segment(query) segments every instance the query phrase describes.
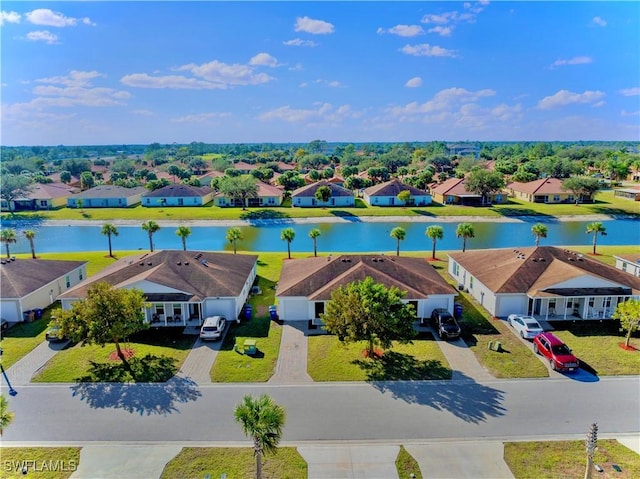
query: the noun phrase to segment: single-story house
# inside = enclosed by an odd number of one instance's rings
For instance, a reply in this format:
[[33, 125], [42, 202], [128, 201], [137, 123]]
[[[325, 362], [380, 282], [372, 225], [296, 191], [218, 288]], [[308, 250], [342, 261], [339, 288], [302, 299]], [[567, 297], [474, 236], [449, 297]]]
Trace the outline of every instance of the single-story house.
[[[440, 184], [431, 185], [431, 193], [434, 200], [442, 204], [451, 204], [467, 206], [478, 206], [483, 204], [481, 195], [468, 191], [465, 186], [465, 178], [451, 178]], [[489, 205], [495, 203], [503, 204], [508, 202], [508, 196], [503, 192], [498, 192], [489, 195], [485, 200], [484, 204]]]
[[1, 259], [0, 264], [0, 316], [10, 322], [20, 322], [26, 319], [24, 312], [43, 309], [55, 302], [61, 294], [79, 283], [87, 277], [86, 266], [87, 262], [81, 261], [47, 260], [37, 259]]
[[634, 200], [635, 201], [640, 201], [640, 186], [630, 186], [632, 187], [616, 188], [614, 190], [614, 196], [617, 197]]
[[29, 210], [47, 210], [66, 206], [68, 198], [80, 190], [64, 183], [36, 183], [29, 186], [29, 190], [24, 197], [14, 199], [11, 202], [10, 208], [6, 201], [2, 199], [2, 210], [9, 209], [14, 211]]
[[[283, 192], [280, 188], [258, 181], [257, 184], [258, 188], [257, 197], [247, 199], [247, 206], [250, 207], [275, 206], [279, 206], [282, 204]], [[226, 197], [220, 192], [214, 196], [214, 205], [219, 207], [236, 206], [241, 207], [245, 206], [241, 200]]]
[[139, 187], [129, 188], [112, 185], [99, 185], [74, 195], [67, 199], [67, 207], [74, 208], [127, 207], [140, 203], [142, 195], [148, 191], [145, 187]]
[[631, 255], [627, 255], [613, 256], [616, 260], [616, 268], [628, 273], [636, 277], [640, 277], [640, 254], [633, 254]]
[[506, 187], [514, 198], [534, 203], [575, 203], [575, 196], [569, 191], [562, 190], [562, 180], [555, 178], [543, 178], [526, 183], [518, 182], [513, 182], [507, 185]]
[[505, 317], [512, 313], [529, 315], [546, 320], [610, 319], [618, 304], [630, 298], [640, 299], [640, 279], [582, 254], [556, 247], [541, 246], [513, 249], [476, 250], [449, 254], [448, 272], [457, 281], [459, 289], [467, 291], [493, 316]]
[[[393, 179], [390, 181], [372, 186], [368, 188], [364, 189], [363, 198], [365, 202], [372, 206], [400, 206], [411, 205], [422, 206], [431, 204], [432, 200], [429, 193], [412, 186], [403, 183], [397, 179]], [[408, 202], [400, 201], [397, 196], [401, 191], [409, 191], [411, 196]]]
[[238, 171], [242, 174], [249, 174], [252, 172], [251, 171], [259, 169], [260, 165], [248, 163], [243, 161], [239, 161], [233, 164], [233, 168]]
[[324, 311], [326, 302], [330, 300], [332, 292], [339, 287], [370, 277], [387, 288], [394, 286], [407, 293], [402, 301], [413, 304], [418, 318], [429, 318], [434, 308], [445, 308], [453, 312], [455, 298], [457, 294], [454, 288], [443, 279], [426, 259], [411, 257], [385, 256], [368, 254], [360, 255], [343, 255], [285, 260], [276, 291], [279, 319], [286, 321], [310, 321], [314, 324], [321, 324], [320, 316]]
[[257, 256], [251, 255], [185, 251], [179, 250], [163, 250], [150, 253], [125, 257], [60, 296], [63, 309], [70, 309], [73, 302], [85, 298], [90, 287], [98, 282], [105, 281], [115, 287], [122, 288], [138, 288], [144, 292], [149, 305], [145, 310], [146, 319], [153, 326], [173, 326], [200, 325], [205, 317], [220, 315], [232, 320], [238, 318], [249, 295], [256, 276]]
[[[297, 207], [315, 207], [338, 206], [347, 207], [355, 205], [355, 198], [352, 191], [341, 186], [332, 183], [326, 180], [322, 180], [315, 183], [298, 188], [292, 192], [292, 206]], [[326, 203], [315, 198], [316, 191], [322, 186], [326, 186], [330, 188], [331, 192], [331, 197]]]
[[203, 186], [199, 187], [183, 184], [171, 184], [153, 191], [142, 194], [142, 206], [149, 207], [180, 206], [202, 206], [212, 201], [214, 190], [209, 186]]

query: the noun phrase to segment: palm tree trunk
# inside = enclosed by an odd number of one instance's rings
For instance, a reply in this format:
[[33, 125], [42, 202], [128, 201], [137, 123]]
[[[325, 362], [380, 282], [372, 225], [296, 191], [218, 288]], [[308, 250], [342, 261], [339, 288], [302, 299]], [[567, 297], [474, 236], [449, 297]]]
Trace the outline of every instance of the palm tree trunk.
[[314, 250], [314, 257], [317, 257], [317, 245], [316, 240], [317, 239], [313, 238]]
[[587, 457], [587, 464], [584, 479], [591, 479], [592, 476], [593, 462], [592, 458], [589, 454]]
[[30, 246], [33, 260], [34, 259], [36, 259], [35, 249], [34, 244], [34, 242], [32, 238], [30, 238], [29, 240], [30, 242]]
[[399, 256], [400, 252], [400, 241], [401, 240], [397, 239], [397, 247], [396, 256]]
[[538, 247], [539, 245], [540, 237], [537, 235], [536, 234], [535, 241], [535, 246]]
[[7, 241], [5, 244], [6, 250], [6, 254], [7, 258], [10, 258], [10, 251], [9, 244]]
[[290, 244], [290, 242], [287, 242], [288, 255], [288, 259], [291, 259]]
[[593, 239], [593, 255], [596, 255], [597, 236], [597, 232], [594, 232]]
[[112, 251], [111, 234], [109, 234], [108, 237], [109, 255], [111, 257], [113, 257]]
[[466, 250], [466, 236], [463, 236], [463, 245], [462, 252], [464, 253]]
[[436, 240], [434, 237], [433, 242], [432, 255], [432, 259], [436, 260]]
[[237, 254], [236, 244], [236, 240], [234, 238], [233, 243], [234, 254]]
[[153, 249], [153, 247], [152, 235], [150, 232], [149, 234], [150, 251], [151, 252], [155, 251]]
[[256, 458], [256, 479], [262, 479], [262, 467], [261, 452], [259, 444], [259, 439], [256, 437], [254, 437], [254, 449], [255, 453], [254, 454]]
[[186, 243], [186, 239], [184, 236], [182, 239], [183, 246], [183, 250], [186, 251], [187, 249]]

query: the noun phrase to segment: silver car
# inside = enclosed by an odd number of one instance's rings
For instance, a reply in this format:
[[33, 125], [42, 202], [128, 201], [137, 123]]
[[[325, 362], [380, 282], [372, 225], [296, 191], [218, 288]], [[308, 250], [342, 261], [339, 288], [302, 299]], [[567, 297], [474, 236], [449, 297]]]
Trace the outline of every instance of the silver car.
[[515, 314], [511, 314], [508, 318], [510, 324], [519, 334], [523, 339], [533, 339], [538, 334], [544, 332], [543, 329], [536, 319], [530, 316], [527, 316]]

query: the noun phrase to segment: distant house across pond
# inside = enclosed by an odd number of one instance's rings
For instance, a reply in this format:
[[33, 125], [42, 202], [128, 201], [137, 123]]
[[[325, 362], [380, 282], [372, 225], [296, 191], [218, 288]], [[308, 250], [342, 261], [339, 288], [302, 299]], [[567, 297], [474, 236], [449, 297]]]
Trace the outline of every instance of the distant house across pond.
[[2, 210], [24, 211], [25, 210], [47, 210], [54, 209], [66, 206], [68, 198], [79, 191], [79, 189], [63, 183], [35, 183], [30, 186], [26, 194], [22, 197], [12, 200], [10, 205], [4, 200], [0, 203]]
[[514, 198], [534, 203], [573, 203], [575, 200], [573, 193], [562, 189], [562, 180], [555, 178], [544, 178], [525, 183], [517, 182], [513, 182], [507, 185], [506, 187]]
[[[469, 206], [479, 206], [483, 205], [482, 196], [476, 193], [468, 191], [465, 186], [465, 178], [451, 178], [440, 184], [431, 185], [431, 193], [434, 200], [442, 204], [447, 204]], [[490, 195], [488, 201], [485, 200], [485, 205], [496, 203], [502, 204], [508, 202], [508, 197], [506, 193], [501, 191]]]
[[202, 206], [212, 201], [215, 190], [208, 186], [196, 187], [183, 184], [171, 184], [153, 191], [148, 192], [142, 195], [142, 205], [146, 207], [183, 206]]
[[[363, 194], [363, 200], [372, 206], [403, 206], [407, 205], [414, 206], [423, 206], [431, 204], [432, 200], [431, 195], [427, 192], [403, 183], [397, 179], [393, 180], [366, 188]], [[398, 194], [403, 191], [408, 191], [411, 196], [407, 202], [398, 199]]]
[[[325, 207], [340, 206], [347, 207], [355, 205], [355, 198], [352, 191], [338, 185], [332, 183], [327, 180], [322, 180], [310, 185], [304, 186], [293, 191], [292, 196], [292, 206], [297, 207]], [[323, 186], [327, 186], [331, 191], [331, 196], [328, 201], [324, 202], [315, 197], [316, 191]]]
[[[247, 198], [247, 207], [253, 207], [279, 206], [282, 204], [283, 192], [281, 189], [263, 182], [257, 182], [258, 189], [256, 198]], [[225, 196], [220, 192], [214, 195], [214, 206], [227, 207], [231, 206], [238, 207], [244, 207], [242, 200], [230, 198]]]
[[147, 188], [141, 187], [128, 188], [112, 185], [100, 185], [79, 193], [67, 198], [67, 206], [71, 208], [101, 208], [108, 207], [112, 208], [133, 206], [141, 202], [142, 195], [148, 192]]

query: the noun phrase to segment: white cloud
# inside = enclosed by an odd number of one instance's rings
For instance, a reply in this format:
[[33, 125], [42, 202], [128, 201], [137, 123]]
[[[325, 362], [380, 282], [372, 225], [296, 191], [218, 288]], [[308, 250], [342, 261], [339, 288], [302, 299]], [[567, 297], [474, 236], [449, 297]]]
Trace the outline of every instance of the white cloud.
[[411, 116], [452, 110], [458, 105], [471, 103], [485, 97], [490, 97], [495, 95], [495, 91], [490, 89], [486, 89], [475, 91], [470, 91], [463, 88], [449, 88], [440, 91], [434, 95], [432, 99], [423, 103], [413, 102], [403, 106], [392, 107], [387, 110], [391, 115], [401, 118], [411, 117]]
[[299, 38], [296, 38], [291, 40], [285, 41], [283, 41], [283, 44], [287, 46], [295, 46], [310, 47], [314, 47], [318, 46], [318, 43], [308, 40], [303, 40]]
[[4, 11], [0, 11], [0, 26], [5, 24], [5, 22], [10, 23], [20, 23], [21, 15], [16, 12], [12, 11], [8, 12]]
[[40, 83], [61, 84], [66, 86], [79, 87], [91, 86], [91, 80], [102, 77], [104, 77], [104, 75], [96, 71], [78, 71], [74, 70], [65, 76], [60, 76], [37, 79], [36, 82]]
[[[339, 82], [340, 81], [334, 80], [316, 79], [313, 83], [320, 84], [330, 87], [335, 88], [345, 87], [344, 86], [344, 85]], [[306, 87], [306, 82], [305, 85]]]
[[58, 43], [58, 39], [57, 35], [51, 33], [45, 30], [46, 31], [34, 31], [27, 33], [26, 38], [31, 41], [43, 41], [49, 44], [54, 44]]
[[625, 96], [635, 96], [640, 95], [640, 87], [631, 87], [633, 88], [629, 88], [620, 90], [620, 93]]
[[640, 111], [628, 112], [626, 110], [622, 110], [621, 112], [621, 116], [625, 117], [628, 116], [640, 116]]
[[267, 53], [259, 53], [250, 59], [249, 65], [276, 67], [278, 63], [276, 58]]
[[414, 88], [422, 86], [423, 82], [422, 78], [418, 77], [414, 77], [410, 79], [405, 83], [405, 87]]
[[274, 79], [265, 73], [256, 73], [251, 66], [239, 64], [226, 64], [215, 60], [201, 65], [192, 64], [188, 64], [177, 68], [178, 71], [189, 71], [195, 76], [216, 84], [224, 85], [224, 87], [238, 85], [254, 85], [268, 82]]
[[456, 51], [447, 49], [437, 46], [432, 46], [428, 44], [424, 44], [410, 45], [407, 44], [400, 50], [404, 53], [408, 55], [419, 56], [431, 56], [452, 57], [456, 57]]
[[193, 114], [171, 119], [170, 121], [173, 123], [205, 123], [211, 120], [223, 118], [231, 116], [231, 113], [202, 113], [198, 114]]
[[580, 104], [592, 104], [600, 106], [600, 100], [606, 95], [600, 91], [586, 91], [582, 93], [576, 93], [566, 90], [561, 90], [553, 95], [544, 98], [538, 102], [537, 107], [539, 109], [550, 109], [577, 103]]
[[137, 109], [131, 111], [132, 114], [142, 116], [154, 116], [155, 114], [153, 111], [145, 109]]
[[607, 25], [607, 22], [602, 18], [598, 16], [597, 16], [592, 19], [592, 24], [597, 26], [604, 27]]
[[[35, 25], [40, 25], [58, 27], [76, 26], [78, 22], [78, 18], [68, 17], [59, 12], [55, 12], [49, 9], [37, 9], [25, 14], [27, 21]], [[85, 18], [79, 19], [83, 24], [90, 25], [94, 25], [89, 18]]]
[[560, 66], [568, 65], [572, 65], [589, 64], [593, 62], [593, 58], [586, 56], [580, 56], [567, 59], [559, 59], [554, 62], [549, 68], [554, 68]]
[[441, 25], [430, 28], [428, 31], [430, 33], [436, 33], [440, 35], [441, 36], [450, 36], [453, 30], [453, 26], [439, 26]]
[[450, 11], [452, 12], [447, 12], [440, 14], [428, 14], [424, 16], [421, 21], [422, 23], [431, 24], [446, 24], [456, 20], [459, 15], [457, 11]]
[[296, 23], [294, 29], [297, 33], [300, 31], [313, 34], [330, 34], [334, 32], [334, 25], [325, 21], [321, 20], [312, 19], [306, 16], [296, 18]]
[[404, 25], [400, 24], [395, 26], [388, 29], [380, 28], [377, 29], [377, 33], [380, 34], [388, 33], [396, 35], [403, 37], [413, 37], [423, 35], [424, 31], [422, 27], [418, 25]]
[[262, 121], [269, 121], [278, 120], [292, 123], [297, 122], [309, 122], [315, 124], [327, 124], [334, 125], [347, 119], [360, 117], [360, 113], [353, 111], [349, 105], [343, 105], [336, 108], [332, 105], [328, 103], [314, 103], [315, 108], [307, 109], [298, 109], [292, 108], [288, 105], [277, 108], [260, 114], [257, 118]]
[[205, 81], [180, 75], [151, 76], [146, 73], [135, 73], [123, 76], [120, 82], [131, 87], [145, 88], [164, 89], [224, 89], [227, 85]]

